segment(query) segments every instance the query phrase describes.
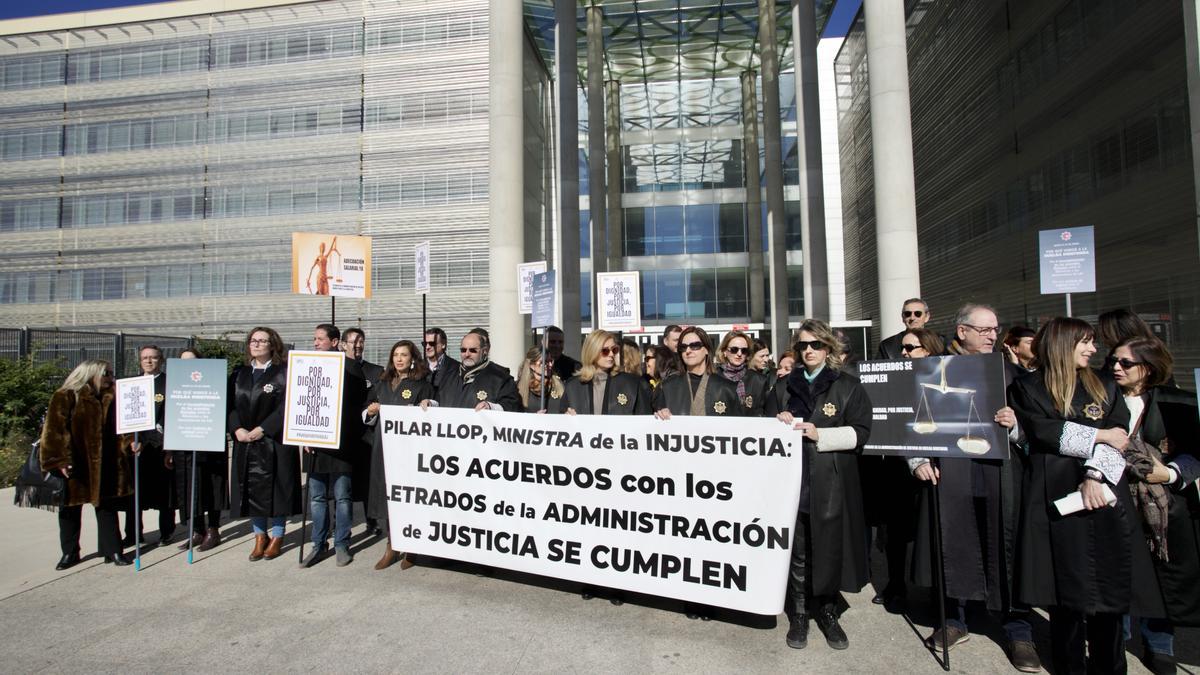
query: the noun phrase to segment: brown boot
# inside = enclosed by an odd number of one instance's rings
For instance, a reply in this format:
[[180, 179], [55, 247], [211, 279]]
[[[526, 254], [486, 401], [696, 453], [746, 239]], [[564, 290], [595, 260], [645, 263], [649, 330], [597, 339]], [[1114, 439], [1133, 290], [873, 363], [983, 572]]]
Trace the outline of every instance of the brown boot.
[[218, 528], [214, 527], [207, 528], [206, 534], [199, 548], [200, 551], [208, 551], [216, 547], [221, 543], [221, 539]]
[[188, 550], [190, 546], [198, 547], [201, 546], [204, 540], [204, 535], [197, 531], [191, 538], [190, 540], [186, 538], [184, 540], [178, 547], [179, 550], [184, 551]]
[[405, 553], [400, 563], [400, 569], [403, 571], [412, 568], [415, 564], [415, 556], [410, 553]]
[[373, 568], [376, 570], [382, 570], [392, 565], [399, 558], [399, 554], [391, 548], [390, 543], [383, 555]]
[[264, 557], [267, 559], [273, 559], [279, 557], [282, 551], [283, 539], [282, 537], [271, 537], [268, 545], [264, 553]]
[[263, 558], [267, 548], [268, 538], [267, 534], [255, 534], [255, 545], [249, 556], [249, 561], [257, 561]]

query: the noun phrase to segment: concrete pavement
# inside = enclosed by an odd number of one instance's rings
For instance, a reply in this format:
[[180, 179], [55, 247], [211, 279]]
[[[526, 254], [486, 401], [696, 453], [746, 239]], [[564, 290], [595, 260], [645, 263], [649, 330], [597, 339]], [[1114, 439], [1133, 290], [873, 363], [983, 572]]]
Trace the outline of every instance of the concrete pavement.
[[[737, 672], [942, 673], [906, 619], [870, 604], [871, 589], [847, 597], [850, 607], [841, 621], [852, 642], [849, 651], [832, 651], [813, 624], [808, 648], [799, 652], [785, 647], [786, 620], [738, 615], [707, 622], [687, 620], [675, 602], [639, 597], [617, 607], [599, 598], [584, 602], [573, 585], [501, 571], [481, 577], [457, 563], [378, 571], [371, 568], [384, 550], [385, 540], [365, 538], [361, 526], [354, 527], [355, 562], [338, 569], [331, 557], [307, 571], [296, 566], [299, 523], [290, 524], [285, 554], [274, 561], [247, 562], [252, 539], [246, 520], [224, 525], [225, 543], [189, 565], [174, 545], [145, 552], [142, 571], [102, 564], [96, 556], [63, 573], [52, 570], [59, 556], [55, 514], [12, 506], [12, 489], [0, 490], [0, 527], [6, 543], [0, 551], [0, 633], [7, 672], [393, 672], [587, 672], [601, 670], [640, 672]], [[981, 634], [951, 652], [952, 671], [959, 673], [1014, 673], [998, 643]], [[84, 507], [83, 554], [95, 551], [95, 526], [90, 507]], [[1041, 622], [1039, 650], [1047, 658], [1046, 625]], [[1131, 655], [1130, 672], [1147, 672]], [[157, 540], [157, 532], [147, 529], [147, 540]], [[1179, 639], [1195, 644], [1190, 633]]]

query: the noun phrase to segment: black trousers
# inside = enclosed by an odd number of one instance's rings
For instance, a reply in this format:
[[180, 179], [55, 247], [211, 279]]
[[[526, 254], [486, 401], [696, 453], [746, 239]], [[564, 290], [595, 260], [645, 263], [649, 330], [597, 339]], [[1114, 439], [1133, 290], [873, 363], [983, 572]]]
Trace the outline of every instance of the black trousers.
[[1057, 675], [1123, 674], [1127, 672], [1127, 663], [1124, 649], [1122, 617], [1116, 614], [1104, 614], [1086, 615], [1080, 612], [1056, 608], [1050, 608], [1049, 613], [1050, 618], [1053, 666]]
[[[220, 510], [211, 510], [207, 511], [195, 511], [195, 523], [194, 528], [196, 533], [202, 533], [209, 528], [218, 528], [220, 519]], [[186, 529], [188, 520], [185, 514], [181, 514], [181, 523]]]
[[[176, 526], [174, 509], [158, 510], [158, 530], [161, 537], [166, 538], [171, 536], [174, 532]], [[134, 511], [131, 504], [125, 514], [125, 530], [127, 538], [133, 535], [136, 525]], [[141, 523], [144, 528], [145, 521], [144, 514]], [[137, 534], [141, 536], [143, 530], [138, 529]], [[143, 509], [143, 513], [149, 509]]]
[[798, 514], [794, 531], [788, 586], [788, 601], [784, 604], [790, 618], [806, 617], [811, 613], [833, 603], [835, 598], [818, 596], [814, 595], [811, 580], [810, 562], [812, 557], [811, 540], [811, 524], [809, 514], [803, 512]]
[[[101, 503], [95, 510], [98, 534], [97, 539], [97, 549], [101, 555], [116, 555], [122, 553], [121, 538], [119, 530], [117, 510], [110, 504]], [[76, 506], [65, 506], [59, 509], [58, 514], [60, 545], [63, 555], [77, 554], [81, 548], [79, 542], [82, 523], [82, 505]]]

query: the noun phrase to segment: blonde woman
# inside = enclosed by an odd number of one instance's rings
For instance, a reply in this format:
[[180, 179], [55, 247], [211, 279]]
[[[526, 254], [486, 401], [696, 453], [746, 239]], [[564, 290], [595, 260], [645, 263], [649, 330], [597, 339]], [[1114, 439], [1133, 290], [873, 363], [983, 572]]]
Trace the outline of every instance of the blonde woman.
[[58, 512], [59, 531], [62, 556], [55, 569], [64, 570], [80, 562], [79, 542], [83, 503], [94, 507], [97, 524], [97, 547], [105, 562], [120, 566], [132, 563], [123, 553], [117, 513], [123, 499], [133, 493], [132, 445], [130, 437], [116, 435], [113, 373], [109, 362], [88, 359], [77, 366], [51, 398], [40, 440], [39, 457], [43, 471], [61, 473], [66, 483], [65, 502]]
[[614, 335], [606, 331], [595, 330], [585, 338], [581, 351], [582, 366], [577, 374], [564, 385], [563, 411], [569, 414], [593, 414], [616, 415], [650, 414], [650, 391], [645, 381], [636, 375], [620, 372], [618, 364], [622, 347]]
[[541, 347], [535, 346], [528, 350], [523, 361], [518, 375], [517, 384], [518, 395], [523, 409], [528, 412], [561, 412], [561, 406], [564, 394], [564, 386], [558, 375], [554, 371], [554, 363], [547, 352], [546, 357], [547, 365], [543, 360], [543, 352]]

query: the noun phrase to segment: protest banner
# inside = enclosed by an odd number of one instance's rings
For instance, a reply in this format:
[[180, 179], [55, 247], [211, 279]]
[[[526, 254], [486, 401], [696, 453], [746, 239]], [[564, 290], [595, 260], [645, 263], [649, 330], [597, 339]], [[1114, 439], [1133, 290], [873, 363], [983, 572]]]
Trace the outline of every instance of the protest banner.
[[121, 434], [152, 430], [156, 428], [157, 421], [155, 417], [156, 407], [154, 403], [154, 375], [118, 379], [115, 383], [115, 395], [117, 403], [116, 416], [116, 433]]
[[342, 393], [345, 369], [345, 353], [340, 351], [303, 351], [293, 350], [288, 353], [287, 385], [283, 440], [284, 444], [338, 449], [340, 444]]
[[642, 328], [640, 288], [640, 274], [637, 270], [623, 272], [597, 273], [596, 278], [597, 297], [596, 305], [599, 316], [599, 329], [611, 331], [627, 331]]
[[858, 364], [859, 378], [872, 403], [873, 419], [870, 438], [863, 450], [863, 454], [911, 456], [934, 458], [963, 457], [982, 459], [1005, 459], [1008, 455], [1007, 430], [994, 422], [995, 412], [1006, 405], [1003, 357], [999, 354], [980, 354], [862, 362]]
[[548, 265], [546, 261], [537, 261], [519, 264], [517, 269], [519, 310], [519, 314], [530, 314], [532, 310], [532, 284], [533, 276], [547, 271]]
[[381, 420], [392, 546], [397, 549], [772, 616], [782, 611], [801, 481], [801, 434], [772, 419], [739, 419], [735, 432], [724, 418], [680, 417], [665, 421], [649, 417], [621, 417], [618, 432], [611, 417], [528, 414], [384, 405]]
[[371, 237], [361, 236], [294, 232], [292, 236], [292, 292], [300, 294], [360, 298], [371, 298]]
[[167, 360], [164, 435], [164, 448], [168, 450], [182, 450], [208, 452], [224, 452], [226, 448], [227, 392], [228, 375], [226, 359], [172, 359]]

